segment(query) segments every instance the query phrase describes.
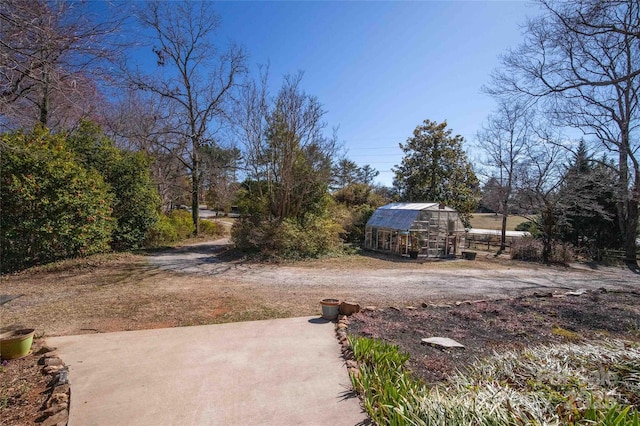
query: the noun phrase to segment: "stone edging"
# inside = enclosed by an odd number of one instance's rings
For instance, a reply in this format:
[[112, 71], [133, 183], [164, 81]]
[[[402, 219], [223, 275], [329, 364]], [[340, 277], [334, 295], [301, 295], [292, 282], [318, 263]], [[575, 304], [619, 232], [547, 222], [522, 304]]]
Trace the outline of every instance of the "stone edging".
[[67, 426], [69, 415], [70, 393], [70, 385], [68, 377], [68, 368], [60, 358], [54, 348], [43, 346], [37, 353], [42, 355], [37, 364], [43, 365], [43, 374], [47, 375], [51, 378], [46, 391], [49, 395], [41, 411], [41, 415], [38, 419], [40, 426]]
[[357, 361], [356, 360], [350, 343], [347, 336], [347, 332], [349, 321], [348, 315], [339, 315], [336, 327], [336, 334], [341, 347], [341, 351], [349, 374], [358, 377], [360, 373]]

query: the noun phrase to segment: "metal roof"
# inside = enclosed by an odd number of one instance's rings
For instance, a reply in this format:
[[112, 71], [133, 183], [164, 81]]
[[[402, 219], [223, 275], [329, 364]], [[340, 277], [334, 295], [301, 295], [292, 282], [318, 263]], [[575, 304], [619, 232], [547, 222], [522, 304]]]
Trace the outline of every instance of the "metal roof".
[[[495, 230], [476, 228], [471, 228], [467, 230], [469, 234], [488, 235], [492, 235], [497, 236], [501, 235], [501, 230]], [[507, 237], [520, 237], [531, 236], [530, 232], [522, 231], [511, 231], [507, 230], [505, 233]]]
[[407, 230], [411, 229], [412, 225], [418, 218], [421, 211], [438, 211], [455, 212], [455, 210], [449, 207], [439, 208], [440, 203], [393, 203], [381, 207], [376, 210], [368, 221], [366, 226], [372, 227], [393, 229], [398, 230]]
[[373, 214], [367, 223], [367, 226], [373, 227], [394, 229], [399, 230], [409, 230], [414, 221], [416, 220], [421, 210], [406, 210], [396, 209], [398, 210], [379, 208]]
[[390, 210], [412, 210], [416, 211], [431, 210], [438, 210], [449, 211], [454, 212], [455, 210], [444, 205], [444, 209], [439, 209], [440, 203], [431, 202], [433, 203], [394, 203], [379, 207], [379, 209]]

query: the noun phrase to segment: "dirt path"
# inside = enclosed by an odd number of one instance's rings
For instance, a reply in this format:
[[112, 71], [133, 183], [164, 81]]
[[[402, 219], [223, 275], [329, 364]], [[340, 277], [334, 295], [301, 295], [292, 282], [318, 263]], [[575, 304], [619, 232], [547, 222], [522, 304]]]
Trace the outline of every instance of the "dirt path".
[[148, 257], [150, 264], [158, 267], [161, 269], [174, 272], [208, 275], [216, 275], [226, 272], [233, 267], [233, 264], [220, 260], [217, 255], [225, 249], [229, 244], [229, 238], [224, 238], [213, 241], [201, 242], [163, 251]]
[[217, 256], [229, 241], [223, 239], [212, 242], [201, 243], [160, 253], [148, 258], [150, 264], [167, 271], [218, 277], [250, 285], [268, 286], [281, 291], [294, 291], [312, 288], [350, 294], [353, 298], [390, 297], [395, 300], [439, 299], [472, 296], [476, 297], [497, 298], [525, 293], [607, 288], [633, 290], [639, 288], [640, 276], [622, 268], [608, 268], [592, 269], [579, 265], [568, 268], [535, 266], [518, 262], [498, 263], [489, 267], [481, 262], [470, 262], [459, 260], [450, 261], [445, 264], [398, 262], [393, 259], [378, 262], [374, 265], [355, 265], [348, 267], [323, 266], [322, 262], [306, 264], [301, 266], [262, 265], [248, 263], [223, 261]]

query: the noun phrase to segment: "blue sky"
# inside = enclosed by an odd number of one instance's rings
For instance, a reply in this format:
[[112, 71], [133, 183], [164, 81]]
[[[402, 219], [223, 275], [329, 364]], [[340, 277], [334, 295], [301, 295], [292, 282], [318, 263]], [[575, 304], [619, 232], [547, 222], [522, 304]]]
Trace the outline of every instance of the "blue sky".
[[[392, 167], [401, 161], [402, 155], [397, 143], [403, 142], [423, 120], [447, 121], [454, 133], [465, 137], [468, 147], [493, 107], [493, 100], [480, 92], [482, 85], [488, 83], [490, 71], [499, 65], [498, 56], [509, 47], [515, 47], [521, 40], [520, 26], [528, 16], [536, 13], [535, 7], [520, 1], [328, 2], [258, 2], [231, 1], [214, 3], [222, 19], [220, 41], [231, 40], [245, 47], [249, 55], [249, 64], [255, 73], [259, 64], [270, 63], [270, 82], [272, 93], [277, 91], [284, 75], [304, 71], [303, 87], [306, 92], [317, 97], [327, 110], [326, 119], [329, 128], [336, 126], [347, 157], [361, 165], [368, 164], [380, 171], [378, 183], [391, 186], [393, 178]], [[477, 156], [470, 150], [471, 160]]]

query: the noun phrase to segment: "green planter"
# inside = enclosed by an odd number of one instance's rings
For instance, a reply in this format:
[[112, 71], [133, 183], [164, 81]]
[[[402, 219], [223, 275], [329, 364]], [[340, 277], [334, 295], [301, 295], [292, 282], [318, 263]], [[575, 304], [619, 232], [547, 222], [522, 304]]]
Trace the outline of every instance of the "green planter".
[[463, 259], [468, 260], [475, 260], [476, 256], [476, 252], [463, 251], [461, 254], [462, 254]]
[[2, 359], [9, 360], [23, 357], [29, 354], [33, 341], [35, 330], [33, 329], [24, 329], [20, 330], [16, 330], [8, 333], [0, 337], [0, 355]]

